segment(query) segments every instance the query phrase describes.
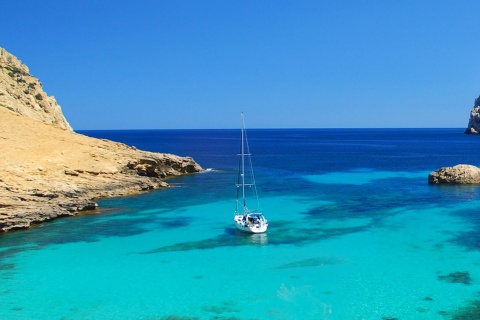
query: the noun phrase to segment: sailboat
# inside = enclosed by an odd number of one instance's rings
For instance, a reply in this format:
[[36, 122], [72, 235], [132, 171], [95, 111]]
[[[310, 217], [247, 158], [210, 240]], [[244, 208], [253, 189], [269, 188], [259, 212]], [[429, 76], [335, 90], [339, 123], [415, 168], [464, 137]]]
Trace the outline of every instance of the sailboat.
[[[253, 173], [253, 169], [251, 159], [245, 127], [244, 115], [242, 111], [241, 118], [242, 118], [241, 133], [241, 146], [238, 179], [236, 184], [237, 188], [236, 206], [234, 214], [234, 220], [236, 228], [241, 231], [249, 233], [262, 233], [266, 231], [268, 226], [268, 222], [263, 214], [257, 209], [252, 210], [247, 207], [246, 191], [252, 191], [253, 197], [256, 201], [257, 208], [259, 207], [258, 195], [255, 181]], [[245, 170], [246, 165], [248, 168], [248, 179]]]

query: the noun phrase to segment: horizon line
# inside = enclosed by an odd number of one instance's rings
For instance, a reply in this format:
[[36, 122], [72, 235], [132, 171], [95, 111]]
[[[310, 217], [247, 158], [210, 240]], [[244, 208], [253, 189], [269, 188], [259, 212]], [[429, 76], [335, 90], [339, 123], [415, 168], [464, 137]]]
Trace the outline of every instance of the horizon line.
[[[448, 129], [452, 129], [465, 130], [468, 128], [462, 127], [249, 127], [245, 129], [252, 130], [429, 130]], [[82, 131], [147, 131], [170, 130], [239, 130], [239, 128], [126, 128], [119, 128], [117, 129], [74, 129], [73, 132]]]

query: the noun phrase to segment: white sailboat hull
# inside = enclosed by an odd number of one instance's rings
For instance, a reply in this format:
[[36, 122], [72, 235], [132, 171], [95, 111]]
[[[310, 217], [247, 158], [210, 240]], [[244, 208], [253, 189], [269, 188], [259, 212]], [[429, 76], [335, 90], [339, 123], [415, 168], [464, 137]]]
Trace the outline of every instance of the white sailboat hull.
[[264, 221], [260, 221], [256, 223], [249, 223], [245, 221], [243, 215], [235, 215], [234, 218], [235, 224], [237, 229], [244, 232], [249, 233], [265, 233], [268, 227], [268, 222]]

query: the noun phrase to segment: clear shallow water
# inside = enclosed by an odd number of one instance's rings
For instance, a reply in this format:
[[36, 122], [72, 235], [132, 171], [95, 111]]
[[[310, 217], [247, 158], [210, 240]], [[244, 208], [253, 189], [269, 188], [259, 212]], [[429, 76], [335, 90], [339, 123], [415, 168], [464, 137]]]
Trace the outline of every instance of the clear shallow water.
[[239, 133], [232, 130], [88, 131], [88, 135], [121, 141], [143, 149], [193, 156], [203, 167], [212, 171], [171, 180], [172, 188], [138, 196], [100, 200], [101, 213], [63, 219], [26, 231], [0, 235], [0, 319], [452, 319], [480, 319], [480, 186], [431, 186], [427, 184], [427, 174], [437, 168], [463, 163], [480, 165], [479, 138], [462, 134], [461, 129], [345, 130], [279, 130], [252, 130], [248, 132], [262, 207], [270, 222], [268, 233], [259, 235], [237, 234], [233, 226], [233, 216]]

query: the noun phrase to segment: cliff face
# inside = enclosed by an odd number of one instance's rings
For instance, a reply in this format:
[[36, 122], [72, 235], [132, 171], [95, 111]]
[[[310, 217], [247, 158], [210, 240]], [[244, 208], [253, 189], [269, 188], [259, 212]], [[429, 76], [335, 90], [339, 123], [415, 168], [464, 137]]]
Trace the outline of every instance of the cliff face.
[[4, 49], [0, 47], [0, 108], [5, 108], [19, 114], [30, 118], [39, 120], [45, 123], [52, 124], [61, 128], [72, 131], [72, 129], [64, 117], [60, 107], [53, 96], [49, 96], [43, 91], [41, 82], [29, 73], [28, 67], [15, 57]]
[[[202, 171], [201, 167], [190, 157], [181, 157], [173, 155], [147, 152], [119, 143], [87, 137], [73, 132], [63, 116], [60, 109], [51, 97], [46, 97], [39, 82], [28, 74], [28, 69], [2, 49], [2, 61], [8, 61], [0, 69], [0, 138], [0, 232], [12, 229], [29, 227], [33, 223], [50, 220], [60, 216], [76, 215], [79, 211], [96, 209], [95, 198], [124, 195], [169, 186], [162, 179], [172, 176]], [[35, 99], [36, 94], [42, 95], [42, 99]]]
[[465, 132], [465, 133], [470, 134], [476, 134], [480, 133], [480, 95], [475, 101], [474, 106], [471, 111], [468, 126]]

